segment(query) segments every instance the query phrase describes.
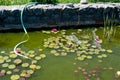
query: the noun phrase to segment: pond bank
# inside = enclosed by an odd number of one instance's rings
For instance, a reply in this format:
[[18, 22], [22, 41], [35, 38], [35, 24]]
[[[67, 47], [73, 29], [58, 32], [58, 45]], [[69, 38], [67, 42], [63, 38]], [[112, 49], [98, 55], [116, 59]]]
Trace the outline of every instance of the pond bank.
[[[37, 4], [33, 6], [29, 7], [24, 10], [23, 19], [24, 22], [27, 28], [44, 28], [51, 27], [72, 26], [89, 25], [99, 25], [104, 23], [104, 17], [107, 17], [108, 15], [109, 20], [111, 20], [119, 24], [120, 20], [120, 3], [98, 3], [80, 4], [74, 4], [70, 3], [68, 4]], [[0, 30], [17, 29], [22, 29], [20, 19], [20, 15], [21, 11], [24, 6], [25, 5], [16, 5], [12, 6], [0, 6]]]

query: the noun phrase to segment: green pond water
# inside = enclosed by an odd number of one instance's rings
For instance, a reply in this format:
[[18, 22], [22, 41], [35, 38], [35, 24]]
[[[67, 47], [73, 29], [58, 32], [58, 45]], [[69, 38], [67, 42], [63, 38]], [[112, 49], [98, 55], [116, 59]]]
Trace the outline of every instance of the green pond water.
[[[87, 73], [89, 73], [96, 68], [98, 68], [100, 69], [95, 72], [97, 73], [93, 73], [93, 77], [92, 74], [88, 74], [87, 77], [89, 77], [89, 80], [97, 80], [97, 78], [101, 78], [98, 80], [120, 80], [120, 77], [117, 79], [114, 78], [115, 73], [118, 71], [120, 71], [120, 35], [120, 27], [117, 27], [117, 30], [115, 36], [111, 38], [111, 41], [107, 41], [107, 39], [103, 37], [103, 28], [98, 28], [97, 32], [96, 33], [102, 40], [102, 48], [112, 50], [113, 52], [109, 54], [109, 53], [106, 52], [108, 57], [100, 59], [93, 55], [95, 57], [92, 59], [86, 59], [82, 61], [76, 60], [76, 55], [75, 53], [66, 55], [67, 56], [55, 56], [49, 52], [52, 50], [49, 48], [45, 48], [44, 45], [44, 39], [47, 39], [54, 36], [55, 37], [63, 35], [59, 32], [55, 34], [56, 33], [43, 33], [43, 30], [38, 31], [28, 32], [30, 38], [29, 41], [24, 44], [23, 44], [19, 47], [25, 51], [34, 50], [36, 55], [45, 54], [46, 56], [47, 57], [37, 62], [36, 65], [41, 66], [41, 69], [37, 70], [34, 71], [34, 75], [33, 73], [30, 78], [26, 78], [25, 80], [88, 80], [84, 77], [87, 76], [83, 74], [81, 70], [77, 69], [80, 68], [85, 69]], [[23, 32], [19, 32], [15, 33], [13, 32], [10, 32], [6, 33], [0, 33], [0, 51], [5, 51], [6, 55], [10, 55], [10, 51], [12, 51], [15, 45], [21, 41], [25, 39], [23, 37], [24, 33]], [[92, 32], [93, 28], [85, 28], [87, 29], [81, 29], [83, 30], [75, 35], [80, 36], [83, 38], [87, 38], [86, 37], [92, 40]], [[18, 75], [22, 72], [20, 71], [18, 73], [14, 73], [0, 77], [0, 80], [10, 80], [11, 75]], [[78, 29], [68, 29], [65, 31], [67, 35], [71, 35], [71, 33], [76, 33]], [[4, 68], [0, 66], [0, 70], [12, 71], [11, 69], [5, 68]], [[26, 62], [30, 62], [29, 59], [25, 59], [20, 57], [16, 57], [19, 58]], [[28, 69], [30, 68], [28, 67], [24, 68], [18, 67], [21, 70]], [[1, 56], [5, 56], [1, 53], [0, 54]], [[75, 73], [76, 69], [79, 72]], [[39, 49], [41, 49], [44, 51], [39, 51]], [[94, 76], [94, 75], [98, 75], [99, 76]], [[48, 32], [50, 31], [48, 30], [47, 30]], [[62, 30], [57, 30], [60, 31]], [[10, 63], [12, 63], [11, 61]], [[17, 80], [16, 78], [15, 80]]]

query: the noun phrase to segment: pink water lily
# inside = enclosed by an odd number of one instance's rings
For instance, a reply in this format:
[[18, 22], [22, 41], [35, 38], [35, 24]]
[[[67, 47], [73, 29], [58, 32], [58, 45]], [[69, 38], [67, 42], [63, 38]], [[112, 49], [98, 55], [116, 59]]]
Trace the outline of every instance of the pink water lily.
[[19, 53], [22, 51], [16, 49], [16, 52]]
[[57, 32], [57, 30], [58, 29], [54, 28], [53, 27], [52, 32]]

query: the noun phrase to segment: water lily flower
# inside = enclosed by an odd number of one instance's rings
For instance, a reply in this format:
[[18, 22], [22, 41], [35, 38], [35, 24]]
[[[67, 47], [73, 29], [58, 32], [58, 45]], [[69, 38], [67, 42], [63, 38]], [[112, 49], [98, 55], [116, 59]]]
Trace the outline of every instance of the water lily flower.
[[17, 53], [21, 53], [21, 51], [17, 49], [16, 50]]
[[58, 29], [54, 28], [53, 27], [52, 32], [57, 32], [57, 30]]

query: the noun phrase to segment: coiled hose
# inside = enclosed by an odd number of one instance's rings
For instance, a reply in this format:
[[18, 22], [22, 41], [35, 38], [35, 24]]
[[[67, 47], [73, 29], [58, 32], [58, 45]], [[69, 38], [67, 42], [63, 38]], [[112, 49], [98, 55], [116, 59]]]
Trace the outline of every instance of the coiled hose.
[[23, 41], [22, 41], [15, 45], [14, 49], [14, 53], [18, 55], [19, 56], [26, 58], [29, 58], [26, 56], [21, 54], [17, 51], [17, 47], [24, 43], [25, 43], [29, 40], [29, 36], [25, 27], [23, 20], [23, 14], [25, 9], [29, 6], [33, 6], [39, 3], [37, 2], [32, 2], [27, 4], [26, 4], [21, 11], [20, 20], [21, 20], [21, 24], [25, 34], [26, 37], [27, 35], [27, 39], [26, 39]]

